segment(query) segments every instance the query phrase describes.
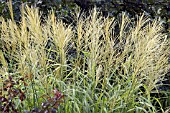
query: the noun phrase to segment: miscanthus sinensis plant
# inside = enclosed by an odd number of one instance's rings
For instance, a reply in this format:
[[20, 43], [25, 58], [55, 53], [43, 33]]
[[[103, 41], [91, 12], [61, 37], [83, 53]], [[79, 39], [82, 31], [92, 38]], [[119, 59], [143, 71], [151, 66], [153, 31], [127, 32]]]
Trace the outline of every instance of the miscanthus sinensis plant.
[[63, 113], [96, 113], [100, 112], [113, 113], [121, 113], [134, 112], [139, 113], [144, 112], [148, 113], [165, 112], [167, 106], [163, 105], [160, 98], [151, 95], [154, 93], [159, 93], [159, 88], [169, 67], [168, 60], [169, 45], [166, 34], [162, 32], [163, 28], [159, 21], [150, 19], [144, 15], [139, 16], [135, 22], [124, 13], [122, 13], [119, 19], [104, 17], [94, 8], [91, 12], [89, 16], [81, 15], [79, 13], [75, 16], [76, 24], [75, 26], [65, 24], [60, 20], [55, 18], [54, 12], [51, 12], [45, 19], [41, 20], [41, 14], [38, 9], [31, 8], [26, 6], [22, 8], [22, 13], [21, 20], [18, 24], [14, 19], [7, 19], [1, 18], [1, 23], [0, 27], [1, 31], [1, 40], [0, 61], [1, 63], [0, 74], [4, 77], [0, 80], [3, 81], [6, 75], [10, 75], [14, 77], [25, 77], [28, 85], [27, 87], [23, 87], [26, 92], [26, 100], [23, 101], [21, 106], [21, 102], [16, 100], [17, 105], [16, 108], [20, 109], [20, 112], [24, 112], [24, 110], [30, 110], [34, 107], [38, 108], [45, 99], [42, 95], [51, 95], [51, 91], [55, 88], [59, 89], [65, 96], [64, 101], [56, 111]]

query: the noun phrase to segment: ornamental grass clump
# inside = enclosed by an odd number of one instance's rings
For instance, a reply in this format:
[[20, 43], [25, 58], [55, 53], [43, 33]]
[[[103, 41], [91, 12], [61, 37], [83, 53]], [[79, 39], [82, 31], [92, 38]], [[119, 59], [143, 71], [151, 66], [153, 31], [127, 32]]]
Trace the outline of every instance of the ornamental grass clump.
[[13, 76], [13, 79], [19, 77], [27, 77], [27, 86], [25, 95], [26, 99], [22, 101], [24, 110], [30, 111], [34, 108], [40, 109], [41, 103], [49, 100], [45, 98], [40, 98], [44, 95], [51, 95], [51, 92], [56, 88], [60, 90], [65, 96], [60, 107], [57, 103], [57, 112], [74, 113], [81, 112], [86, 113], [90, 113], [104, 112], [108, 113], [145, 112], [164, 112], [168, 107], [167, 103], [164, 107], [160, 97], [153, 96], [153, 94], [160, 94], [159, 87], [161, 86], [169, 67], [168, 61], [169, 43], [167, 39], [167, 35], [163, 32], [163, 28], [159, 21], [150, 19], [144, 15], [139, 16], [135, 22], [124, 13], [117, 19], [115, 18], [103, 17], [96, 8], [90, 11], [89, 16], [77, 13], [75, 17], [76, 26], [67, 25], [60, 20], [56, 18], [53, 11], [49, 13], [45, 20], [41, 20], [41, 12], [37, 9], [31, 8], [27, 6], [22, 6], [22, 13], [21, 22], [17, 23], [13, 20], [9, 20], [1, 19], [1, 45], [0, 58], [1, 66], [0, 71], [2, 76], [9, 74]]

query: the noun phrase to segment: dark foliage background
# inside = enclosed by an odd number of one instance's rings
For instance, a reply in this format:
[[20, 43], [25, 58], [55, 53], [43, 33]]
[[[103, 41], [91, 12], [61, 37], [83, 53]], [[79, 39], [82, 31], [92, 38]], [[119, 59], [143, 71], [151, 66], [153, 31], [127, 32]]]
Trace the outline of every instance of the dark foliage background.
[[[48, 11], [52, 9], [55, 10], [59, 18], [67, 18], [67, 21], [65, 20], [67, 22], [72, 22], [71, 19], [69, 21], [69, 16], [71, 17], [73, 12], [74, 12], [76, 6], [80, 7], [82, 11], [87, 11], [93, 7], [95, 6], [100, 9], [103, 13], [104, 16], [116, 16], [122, 12], [123, 11], [129, 13], [130, 18], [131, 17], [136, 17], [134, 16], [138, 14], [144, 13], [152, 18], [160, 18], [162, 23], [164, 23], [165, 27], [167, 31], [170, 31], [170, 1], [168, 0], [12, 0], [14, 12], [15, 20], [19, 21], [20, 13], [20, 6], [22, 3], [25, 4], [31, 5], [34, 7], [39, 7], [41, 11], [43, 11], [45, 16], [46, 14], [47, 16]], [[8, 9], [7, 4], [9, 0], [0, 0], [0, 15], [1, 15], [6, 18], [10, 18]]]

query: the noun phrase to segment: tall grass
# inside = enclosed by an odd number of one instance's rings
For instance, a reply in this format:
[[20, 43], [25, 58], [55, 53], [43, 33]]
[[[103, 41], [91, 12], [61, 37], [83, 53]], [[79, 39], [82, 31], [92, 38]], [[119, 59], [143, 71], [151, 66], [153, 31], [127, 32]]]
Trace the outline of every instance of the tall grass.
[[64, 103], [58, 108], [58, 112], [73, 113], [81, 112], [86, 113], [93, 113], [104, 112], [108, 113], [145, 112], [153, 113], [158, 112], [165, 112], [167, 108], [161, 103], [159, 98], [152, 96], [153, 93], [159, 93], [158, 89], [164, 79], [169, 67], [168, 60], [169, 44], [166, 34], [162, 32], [163, 28], [159, 21], [150, 19], [142, 14], [136, 21], [133, 21], [123, 12], [118, 21], [116, 18], [103, 17], [95, 8], [91, 11], [89, 16], [82, 15], [75, 21], [77, 22], [76, 26], [66, 25], [62, 21], [55, 18], [54, 12], [51, 12], [45, 20], [41, 21], [41, 14], [38, 9], [34, 9], [26, 6], [27, 7], [22, 7], [22, 16], [20, 24], [10, 19], [6, 21], [2, 17], [1, 22], [1, 42], [0, 61], [2, 65], [0, 69], [1, 74], [3, 77], [1, 81], [9, 74], [17, 78], [21, 76], [28, 78], [27, 81], [29, 85], [25, 87], [27, 100], [24, 101], [24, 106], [21, 110], [22, 113], [24, 108], [25, 109], [29, 110], [34, 107], [38, 107], [45, 100], [42, 98], [44, 94], [51, 95], [51, 92], [55, 87], [61, 91], [66, 95]]

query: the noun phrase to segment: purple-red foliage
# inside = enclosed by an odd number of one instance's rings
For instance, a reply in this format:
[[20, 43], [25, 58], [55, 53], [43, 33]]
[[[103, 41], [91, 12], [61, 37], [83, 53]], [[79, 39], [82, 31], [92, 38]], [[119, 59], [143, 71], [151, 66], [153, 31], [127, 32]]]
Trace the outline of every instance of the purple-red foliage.
[[5, 113], [7, 112], [18, 113], [18, 110], [15, 108], [16, 106], [14, 102], [14, 99], [18, 98], [21, 100], [19, 101], [23, 101], [26, 98], [25, 93], [25, 92], [21, 90], [21, 87], [16, 87], [19, 86], [20, 82], [21, 81], [25, 86], [27, 85], [25, 81], [24, 82], [24, 78], [20, 78], [19, 80], [15, 81], [13, 80], [12, 76], [8, 76], [8, 80], [7, 78], [4, 82], [3, 80], [3, 86], [0, 90], [0, 110], [1, 112], [5, 112]]

